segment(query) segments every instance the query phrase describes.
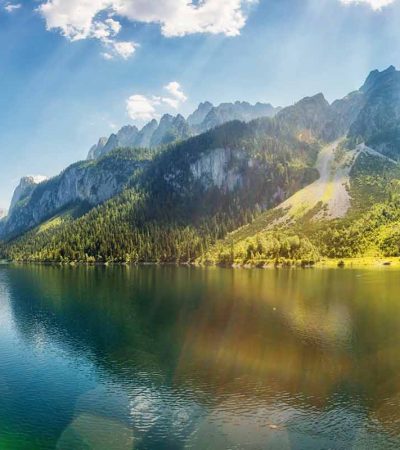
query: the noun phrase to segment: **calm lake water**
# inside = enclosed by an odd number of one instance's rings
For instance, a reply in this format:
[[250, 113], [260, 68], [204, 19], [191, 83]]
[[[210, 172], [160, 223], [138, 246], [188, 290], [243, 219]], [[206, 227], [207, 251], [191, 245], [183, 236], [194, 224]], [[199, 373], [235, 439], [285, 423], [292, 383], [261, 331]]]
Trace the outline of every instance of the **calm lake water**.
[[89, 267], [0, 266], [0, 450], [69, 449], [147, 449], [152, 450], [171, 449], [252, 449], [257, 450], [400, 449], [400, 271], [388, 268], [380, 270], [236, 270], [163, 267], [117, 268]]

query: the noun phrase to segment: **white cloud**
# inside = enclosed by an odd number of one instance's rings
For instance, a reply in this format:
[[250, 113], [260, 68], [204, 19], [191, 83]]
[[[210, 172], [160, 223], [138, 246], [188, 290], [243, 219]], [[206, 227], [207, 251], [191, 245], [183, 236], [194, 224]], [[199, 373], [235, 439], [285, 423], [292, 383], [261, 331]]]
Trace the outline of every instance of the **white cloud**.
[[[112, 2], [108, 0], [49, 0], [39, 6], [39, 10], [46, 20], [46, 28], [49, 30], [58, 29], [68, 39], [72, 41], [76, 41], [84, 39], [99, 39], [108, 50], [101, 55], [106, 59], [113, 59], [116, 55], [126, 59], [132, 56], [137, 46], [134, 42], [124, 41], [119, 41], [115, 38], [121, 30], [121, 23], [112, 17]], [[105, 17], [98, 17], [100, 12], [104, 13]]]
[[65, 37], [71, 40], [77, 40], [91, 37], [93, 26], [94, 28], [94, 19], [98, 12], [107, 8], [109, 3], [105, 0], [49, 0], [40, 5], [38, 10], [44, 17], [46, 21], [46, 26], [48, 30], [59, 29]]
[[[121, 28], [120, 23], [110, 18], [104, 21], [95, 21], [92, 25], [88, 37], [95, 38], [106, 42], [112, 37], [116, 36], [119, 32]], [[73, 37], [72, 40], [78, 40], [84, 37]]]
[[187, 100], [187, 97], [182, 90], [181, 86], [177, 81], [173, 81], [164, 86], [164, 89], [171, 95], [167, 96], [158, 96], [154, 95], [150, 97], [138, 94], [130, 96], [126, 102], [126, 107], [129, 117], [133, 120], [147, 121], [160, 116], [163, 104], [171, 107], [176, 110]]
[[4, 7], [4, 10], [10, 13], [11, 13], [21, 8], [22, 6], [22, 5], [18, 3], [18, 4], [7, 3]]
[[127, 41], [115, 41], [108, 39], [107, 41], [103, 41], [107, 49], [107, 51], [101, 54], [103, 58], [107, 60], [111, 60], [118, 56], [124, 59], [127, 59], [133, 55], [135, 51], [138, 46], [136, 43]]
[[121, 23], [111, 18], [109, 18], [105, 20], [105, 22], [115, 34], [118, 34], [121, 29]]
[[126, 41], [116, 41], [111, 43], [111, 45], [113, 49], [115, 54], [120, 56], [124, 59], [128, 59], [129, 57], [133, 55], [138, 45], [132, 42]]
[[386, 6], [390, 5], [390, 4], [394, 3], [395, 0], [339, 0], [344, 4], [365, 4], [369, 5], [372, 9], [376, 11], [380, 10]]
[[205, 0], [198, 2], [191, 0], [121, 0], [119, 1], [113, 1], [115, 11], [120, 15], [126, 17], [131, 20], [148, 23], [159, 23], [164, 36], [170, 37], [175, 36], [183, 36], [188, 34], [199, 33], [224, 34], [228, 36], [237, 36], [246, 23], [246, 5], [256, 2], [253, 0]]
[[153, 101], [145, 96], [136, 94], [129, 97], [126, 103], [127, 112], [130, 118], [134, 120], [138, 120], [143, 121], [150, 120], [156, 116], [156, 112]]
[[185, 102], [187, 99], [186, 95], [183, 92], [179, 83], [175, 81], [173, 81], [169, 83], [163, 88], [168, 92], [176, 99], [181, 102]]
[[[160, 25], [162, 34], [167, 37], [180, 36], [197, 33], [224, 34], [228, 36], [237, 36], [246, 23], [248, 5], [256, 3], [256, 0], [118, 0], [47, 0], [42, 2], [38, 9], [46, 21], [47, 30], [58, 30], [67, 38], [72, 41], [89, 38], [99, 39], [104, 43], [109, 44], [120, 31], [122, 25], [113, 18], [119, 16], [134, 22], [155, 23]], [[122, 42], [124, 49], [121, 53], [124, 58], [128, 52], [126, 42]], [[135, 44], [131, 43], [130, 55], [133, 54]]]

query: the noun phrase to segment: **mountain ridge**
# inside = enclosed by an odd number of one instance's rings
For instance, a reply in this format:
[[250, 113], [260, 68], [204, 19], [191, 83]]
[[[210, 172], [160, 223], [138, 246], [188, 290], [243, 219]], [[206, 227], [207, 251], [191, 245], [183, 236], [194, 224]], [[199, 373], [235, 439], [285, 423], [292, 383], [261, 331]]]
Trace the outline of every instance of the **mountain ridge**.
[[149, 122], [140, 130], [134, 125], [125, 125], [116, 133], [111, 134], [109, 137], [101, 137], [97, 144], [93, 145], [89, 151], [87, 159], [95, 159], [104, 155], [119, 147], [145, 147], [155, 148], [161, 145], [167, 145], [175, 141], [185, 139], [195, 135], [200, 134], [229, 121], [235, 120], [250, 121], [257, 118], [264, 117], [273, 117], [276, 113], [280, 111], [280, 107], [275, 108], [271, 104], [258, 102], [253, 105], [247, 102], [222, 103], [216, 107], [210, 102], [206, 101], [199, 104], [196, 110], [192, 113], [186, 119], [180, 114], [173, 116], [169, 114], [165, 114], [161, 117], [160, 122], [154, 119]]
[[[173, 142], [155, 152], [149, 148], [147, 163], [126, 179], [125, 185], [107, 200], [92, 205], [92, 210], [75, 220], [63, 222], [45, 232], [28, 226], [21, 238], [13, 239], [6, 246], [5, 254], [13, 259], [102, 261], [207, 262], [230, 264], [273, 259], [315, 259], [325, 255], [352, 255], [373, 250], [384, 254], [397, 251], [395, 241], [390, 240], [400, 216], [397, 212], [396, 184], [400, 177], [398, 161], [399, 149], [393, 128], [397, 123], [400, 89], [399, 72], [391, 68], [381, 72], [371, 72], [360, 89], [330, 104], [321, 93], [305, 98], [271, 116], [247, 121], [231, 121], [184, 140]], [[190, 120], [198, 123], [211, 112], [210, 104], [204, 103]], [[375, 247], [367, 226], [361, 224], [368, 217], [381, 240]], [[385, 147], [370, 145], [377, 134], [385, 137]], [[385, 208], [391, 213], [383, 220], [379, 215]], [[112, 162], [118, 152], [114, 150], [106, 156]], [[134, 159], [133, 150], [126, 149], [127, 155]], [[376, 125], [371, 138], [369, 134], [371, 124]], [[169, 123], [175, 119], [171, 116], [164, 120]], [[388, 118], [385, 104], [392, 113]]]

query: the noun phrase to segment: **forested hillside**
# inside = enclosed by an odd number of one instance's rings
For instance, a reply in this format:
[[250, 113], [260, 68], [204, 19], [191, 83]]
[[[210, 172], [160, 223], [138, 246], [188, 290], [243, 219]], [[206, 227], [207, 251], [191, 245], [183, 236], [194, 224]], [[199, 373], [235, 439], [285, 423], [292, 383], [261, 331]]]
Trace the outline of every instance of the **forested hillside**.
[[3, 251], [8, 258], [21, 260], [56, 261], [131, 261], [192, 262], [206, 251], [209, 246], [228, 232], [251, 221], [256, 214], [279, 203], [283, 198], [316, 179], [318, 175], [313, 166], [319, 147], [318, 143], [304, 143], [290, 136], [282, 135], [280, 139], [272, 134], [279, 134], [268, 119], [250, 123], [232, 122], [206, 133], [165, 149], [143, 170], [131, 178], [130, 185], [122, 194], [97, 207], [78, 219], [74, 219], [64, 213], [54, 216], [46, 223], [4, 246]]
[[[399, 150], [397, 141], [400, 89], [400, 74], [393, 67], [381, 72], [372, 72], [361, 89], [330, 105], [321, 93], [285, 108], [272, 118], [257, 119], [250, 122], [232, 121], [191, 138], [152, 150], [127, 148], [114, 150], [102, 158], [73, 165], [57, 177], [39, 184], [25, 197], [2, 223], [1, 257], [23, 261], [92, 262], [161, 262], [256, 265], [299, 262], [309, 264], [321, 259], [372, 256], [398, 256], [400, 252]], [[67, 184], [72, 174], [75, 182]]]

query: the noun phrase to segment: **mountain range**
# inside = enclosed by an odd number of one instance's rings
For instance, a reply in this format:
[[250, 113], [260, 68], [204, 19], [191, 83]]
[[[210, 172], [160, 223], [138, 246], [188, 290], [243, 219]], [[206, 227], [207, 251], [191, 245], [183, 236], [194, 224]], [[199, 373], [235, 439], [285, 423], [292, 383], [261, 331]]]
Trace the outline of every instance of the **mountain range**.
[[200, 134], [224, 123], [234, 120], [238, 120], [248, 122], [256, 118], [265, 117], [273, 117], [281, 108], [275, 108], [270, 104], [259, 103], [252, 105], [246, 102], [238, 102], [232, 103], [223, 103], [216, 107], [212, 103], [208, 102], [201, 103], [195, 111], [186, 119], [180, 114], [173, 116], [167, 113], [161, 117], [160, 122], [154, 119], [148, 123], [140, 130], [136, 126], [128, 125], [121, 128], [116, 134], [112, 134], [108, 137], [101, 137], [98, 142], [89, 150], [88, 159], [96, 159], [109, 153], [117, 148], [127, 147], [148, 148], [154, 148], [171, 143], [178, 140], [183, 140], [195, 135]]
[[340, 258], [370, 255], [397, 256], [400, 252], [400, 73], [392, 66], [385, 71], [372, 71], [361, 88], [330, 104], [322, 94], [313, 95], [283, 109], [264, 104], [232, 103], [215, 106], [205, 101], [187, 118], [166, 115], [159, 122], [151, 121], [140, 130], [132, 126], [126, 126], [108, 138], [102, 138], [89, 152], [88, 160], [71, 165], [57, 177], [47, 180], [23, 179], [15, 194], [8, 216], [0, 222], [3, 256], [14, 260], [72, 262], [189, 262], [262, 265], [270, 261], [315, 261], [325, 257]]

